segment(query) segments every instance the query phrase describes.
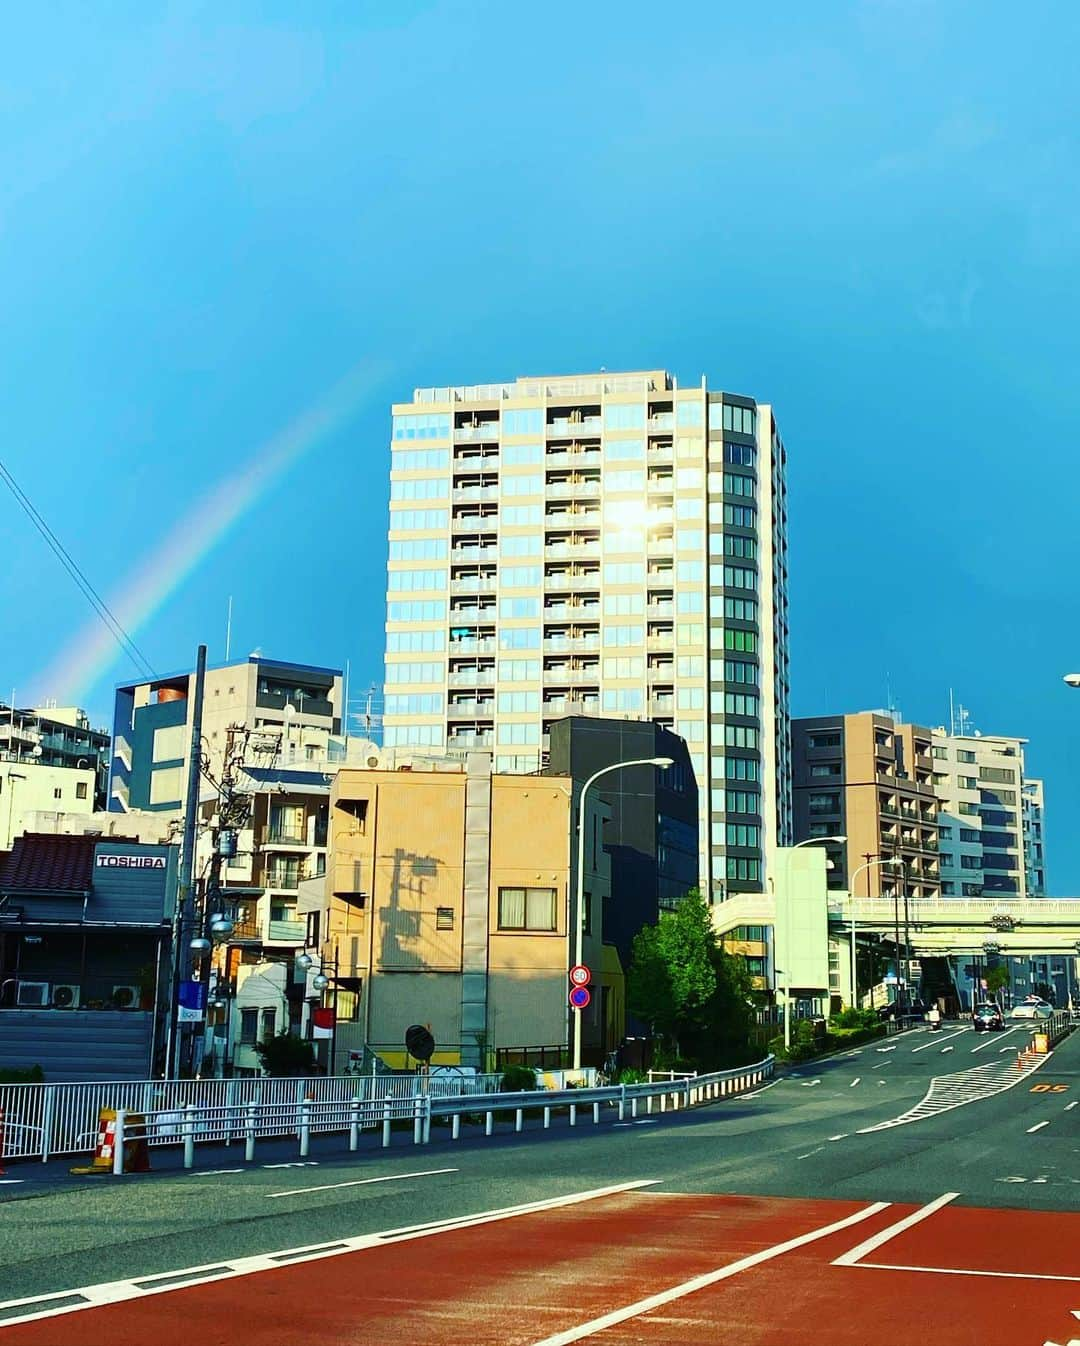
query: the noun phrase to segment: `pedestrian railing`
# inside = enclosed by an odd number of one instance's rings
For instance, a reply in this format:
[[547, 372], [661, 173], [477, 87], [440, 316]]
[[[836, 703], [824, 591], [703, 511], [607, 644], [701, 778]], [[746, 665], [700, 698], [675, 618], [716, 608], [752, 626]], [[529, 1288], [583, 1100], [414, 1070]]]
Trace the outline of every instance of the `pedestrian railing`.
[[148, 1137], [151, 1144], [175, 1143], [187, 1108], [194, 1107], [203, 1118], [200, 1139], [230, 1142], [234, 1132], [224, 1119], [254, 1103], [267, 1108], [294, 1107], [305, 1098], [321, 1103], [346, 1103], [358, 1098], [365, 1104], [380, 1104], [385, 1100], [410, 1103], [416, 1096], [464, 1097], [496, 1091], [502, 1075], [380, 1075], [295, 1078], [238, 1077], [226, 1080], [137, 1080], [52, 1084], [0, 1084], [0, 1158], [37, 1158], [44, 1161], [53, 1156], [84, 1153], [97, 1136], [99, 1112], [106, 1107], [156, 1117], [154, 1133]]
[[411, 1128], [413, 1145], [429, 1144], [433, 1125], [447, 1126], [450, 1140], [459, 1139], [463, 1120], [482, 1126], [484, 1136], [491, 1136], [499, 1119], [512, 1121], [514, 1132], [522, 1132], [526, 1116], [539, 1115], [543, 1129], [550, 1128], [553, 1116], [566, 1114], [570, 1128], [577, 1126], [583, 1116], [598, 1125], [603, 1111], [614, 1112], [619, 1121], [672, 1112], [739, 1094], [764, 1082], [773, 1075], [774, 1058], [770, 1056], [757, 1063], [727, 1071], [644, 1084], [503, 1093], [494, 1091], [453, 1097], [433, 1090], [410, 1096], [330, 1098], [303, 1097], [284, 1102], [250, 1101], [245, 1104], [186, 1103], [179, 1109], [147, 1110], [129, 1124], [126, 1117], [136, 1110], [116, 1108], [113, 1173], [123, 1173], [125, 1144], [143, 1139], [152, 1144], [183, 1144], [184, 1167], [193, 1168], [196, 1144], [213, 1140], [243, 1143], [246, 1162], [253, 1161], [258, 1140], [295, 1136], [300, 1159], [308, 1156], [312, 1134], [348, 1132], [350, 1150], [357, 1150], [363, 1130], [381, 1132], [381, 1146], [390, 1147], [395, 1126]]

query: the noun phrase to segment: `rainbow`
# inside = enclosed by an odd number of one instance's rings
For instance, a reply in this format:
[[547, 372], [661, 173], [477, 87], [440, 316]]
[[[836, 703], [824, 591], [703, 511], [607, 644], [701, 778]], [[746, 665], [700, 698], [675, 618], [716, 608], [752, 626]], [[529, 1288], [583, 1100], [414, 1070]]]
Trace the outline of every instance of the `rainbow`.
[[[253, 508], [290, 467], [353, 415], [385, 376], [386, 370], [365, 362], [339, 381], [331, 391], [260, 447], [243, 469], [216, 484], [181, 517], [153, 551], [140, 560], [123, 585], [107, 598], [108, 606], [132, 638], [224, 537], [234, 523]], [[61, 704], [80, 703], [122, 654], [116, 638], [97, 616], [91, 618], [33, 683], [42, 696], [56, 697]]]

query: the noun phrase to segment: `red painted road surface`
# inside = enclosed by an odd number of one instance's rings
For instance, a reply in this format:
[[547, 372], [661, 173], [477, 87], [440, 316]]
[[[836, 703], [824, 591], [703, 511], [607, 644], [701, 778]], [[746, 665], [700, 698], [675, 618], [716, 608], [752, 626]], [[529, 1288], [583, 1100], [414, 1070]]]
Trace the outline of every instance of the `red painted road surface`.
[[385, 1245], [0, 1328], [0, 1346], [99, 1346], [307, 1346], [359, 1346], [404, 1343], [437, 1346], [561, 1346], [578, 1339], [604, 1346], [699, 1342], [712, 1346], [886, 1346], [905, 1340], [932, 1341], [935, 1346], [1038, 1346], [1080, 1334], [1080, 1214], [980, 1210], [947, 1204], [863, 1256], [864, 1265], [833, 1265], [833, 1261], [918, 1210], [892, 1204], [869, 1217], [645, 1312], [578, 1337], [573, 1329], [698, 1277], [865, 1211], [870, 1203], [665, 1194], [639, 1191]]

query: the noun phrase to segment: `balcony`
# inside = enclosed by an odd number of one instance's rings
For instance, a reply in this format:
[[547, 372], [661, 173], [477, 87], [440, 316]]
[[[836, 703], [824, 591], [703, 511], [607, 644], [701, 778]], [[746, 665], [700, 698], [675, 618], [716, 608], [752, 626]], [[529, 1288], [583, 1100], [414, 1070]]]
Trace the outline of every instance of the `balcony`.
[[455, 594], [491, 593], [497, 590], [497, 579], [493, 576], [479, 576], [474, 578], [455, 579], [450, 582], [450, 593]]
[[595, 589], [599, 583], [599, 569], [579, 574], [553, 574], [545, 576], [544, 585], [546, 589], [555, 590], [584, 590]]
[[447, 718], [453, 720], [461, 720], [490, 719], [494, 716], [495, 704], [494, 699], [484, 699], [453, 702], [447, 707]]
[[543, 686], [587, 686], [598, 687], [599, 675], [598, 666], [591, 669], [561, 669], [545, 670], [543, 674]]
[[673, 601], [663, 601], [648, 604], [646, 608], [646, 616], [652, 618], [674, 617], [675, 613], [675, 607]]
[[482, 653], [494, 653], [496, 649], [495, 637], [491, 637], [451, 639], [448, 646], [449, 655], [452, 657], [463, 654]]
[[498, 554], [498, 546], [493, 544], [487, 545], [466, 545], [458, 544], [451, 547], [451, 563], [473, 562], [485, 560], [496, 561]]
[[601, 516], [599, 509], [590, 510], [563, 510], [546, 514], [544, 518], [544, 526], [549, 528], [572, 529], [582, 527], [599, 527]]
[[488, 531], [497, 526], [497, 511], [464, 515], [455, 515], [451, 521], [451, 528], [454, 533], [464, 533], [471, 532], [478, 533]]
[[490, 731], [478, 731], [474, 733], [448, 735], [447, 742], [448, 749], [489, 748], [494, 746], [494, 733]]
[[265, 836], [262, 843], [263, 849], [282, 847], [301, 847], [310, 850], [310, 846], [305, 836], [277, 829], [271, 829], [269, 833]]
[[307, 926], [305, 921], [281, 919], [277, 920], [271, 919], [268, 926], [267, 943], [279, 943], [291, 945], [303, 945], [306, 938]]
[[597, 498], [601, 493], [601, 485], [599, 481], [565, 481], [547, 482], [546, 493], [549, 498]]
[[309, 876], [299, 868], [283, 870], [269, 865], [264, 872], [263, 881], [266, 889], [277, 891], [297, 891], [300, 882], [305, 880]]
[[499, 498], [499, 488], [496, 484], [487, 486], [474, 486], [454, 488], [452, 498], [455, 503], [459, 503], [493, 501], [497, 502]]
[[574, 637], [551, 637], [543, 641], [543, 652], [548, 653], [573, 653], [579, 651], [600, 650], [600, 639], [598, 633], [597, 635]]
[[464, 623], [468, 624], [495, 621], [495, 607], [493, 603], [485, 606], [476, 605], [465, 607], [452, 606], [450, 610], [450, 621], [455, 624]]
[[594, 438], [602, 435], [602, 421], [600, 417], [589, 417], [578, 420], [554, 420], [547, 423], [546, 428], [546, 433], [549, 438], [571, 438], [575, 439], [584, 438]]
[[494, 670], [459, 670], [449, 673], [447, 680], [448, 685], [480, 688], [487, 687], [493, 687], [495, 682], [495, 675]]
[[547, 545], [544, 550], [544, 557], [550, 559], [566, 559], [582, 557], [600, 557], [600, 544], [598, 539], [594, 541], [575, 543], [556, 543]]
[[599, 448], [581, 448], [570, 451], [549, 452], [544, 456], [544, 468], [566, 467], [573, 468], [599, 466], [602, 460], [602, 455]]
[[499, 423], [497, 420], [474, 426], [455, 427], [453, 434], [454, 442], [472, 442], [497, 441], [499, 437]]

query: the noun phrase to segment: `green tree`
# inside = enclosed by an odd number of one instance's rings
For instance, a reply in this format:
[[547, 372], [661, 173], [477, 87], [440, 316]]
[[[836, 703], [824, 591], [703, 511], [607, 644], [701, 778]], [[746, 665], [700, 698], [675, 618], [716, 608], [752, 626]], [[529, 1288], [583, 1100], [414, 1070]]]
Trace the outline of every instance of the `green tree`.
[[264, 1071], [269, 1076], [303, 1076], [311, 1074], [314, 1068], [315, 1060], [312, 1043], [285, 1030], [281, 1034], [267, 1036], [254, 1047]]
[[676, 1059], [683, 1055], [702, 1067], [741, 1062], [747, 1058], [751, 1017], [751, 979], [744, 959], [725, 953], [713, 927], [709, 906], [696, 888], [687, 894], [673, 910], [662, 912], [657, 925], [644, 927], [635, 935], [628, 978], [628, 1004], [634, 1014], [649, 1023], [663, 1050]]
[[985, 979], [988, 993], [994, 997], [1009, 983], [1009, 975], [1008, 968], [1002, 964], [986, 970]]

